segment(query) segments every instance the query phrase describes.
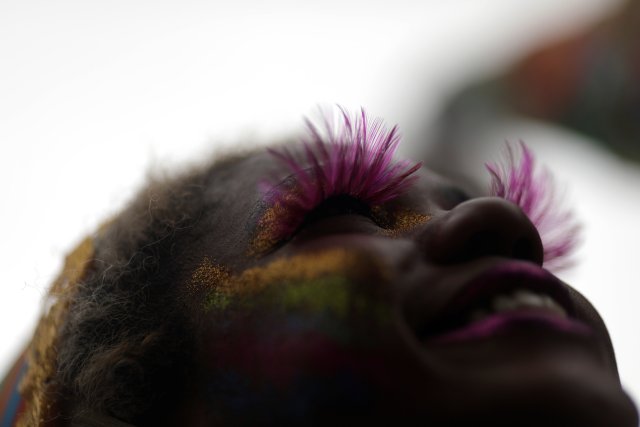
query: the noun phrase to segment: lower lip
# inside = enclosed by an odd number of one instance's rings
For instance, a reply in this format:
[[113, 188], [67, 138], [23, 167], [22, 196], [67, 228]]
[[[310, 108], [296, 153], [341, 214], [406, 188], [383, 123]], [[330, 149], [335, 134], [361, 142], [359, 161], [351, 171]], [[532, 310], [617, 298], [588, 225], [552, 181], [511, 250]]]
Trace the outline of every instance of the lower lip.
[[503, 333], [517, 331], [552, 331], [574, 335], [580, 335], [587, 336], [592, 334], [592, 330], [586, 325], [574, 319], [563, 317], [553, 313], [531, 310], [520, 310], [510, 312], [496, 313], [478, 321], [469, 324], [461, 328], [437, 336], [429, 339], [428, 343], [450, 343], [486, 339]]

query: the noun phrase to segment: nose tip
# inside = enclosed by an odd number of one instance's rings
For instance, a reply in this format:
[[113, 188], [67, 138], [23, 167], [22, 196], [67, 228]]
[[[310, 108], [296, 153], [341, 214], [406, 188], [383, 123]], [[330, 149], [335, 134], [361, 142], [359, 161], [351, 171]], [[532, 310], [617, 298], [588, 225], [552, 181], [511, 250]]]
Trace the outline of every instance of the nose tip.
[[503, 199], [494, 197], [472, 199], [460, 204], [440, 218], [434, 226], [435, 230], [430, 236], [426, 243], [429, 256], [437, 262], [446, 263], [462, 262], [485, 256], [497, 256], [530, 261], [542, 266], [543, 258], [543, 248], [540, 236], [536, 228], [520, 208], [516, 205]]

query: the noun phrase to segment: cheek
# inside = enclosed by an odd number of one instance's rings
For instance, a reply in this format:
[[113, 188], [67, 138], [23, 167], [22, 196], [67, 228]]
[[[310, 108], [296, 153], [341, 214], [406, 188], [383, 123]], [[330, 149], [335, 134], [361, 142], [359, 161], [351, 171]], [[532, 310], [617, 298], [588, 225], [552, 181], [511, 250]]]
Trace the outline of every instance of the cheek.
[[605, 348], [603, 349], [604, 353], [602, 358], [612, 373], [618, 378], [618, 375], [615, 354], [609, 333], [603, 319], [592, 304], [580, 293], [572, 287], [565, 284], [568, 289], [576, 310], [576, 317], [591, 327], [600, 338], [600, 342], [604, 343]]
[[[323, 363], [332, 360], [331, 354], [369, 350], [378, 346], [379, 338], [389, 328], [390, 310], [371, 296], [361, 293], [358, 286], [339, 276], [333, 276], [272, 285], [254, 294], [212, 294], [206, 304], [209, 311], [207, 318], [210, 344], [216, 350], [213, 354], [228, 354], [227, 363], [242, 361], [245, 356], [251, 359], [246, 368], [266, 372], [278, 365], [293, 369], [316, 365], [315, 360]], [[242, 355], [241, 359], [233, 358]], [[279, 359], [283, 363], [275, 363]]]
[[336, 404], [357, 407], [363, 402], [371, 403], [373, 384], [384, 382], [385, 365], [389, 360], [384, 336], [388, 334], [389, 311], [370, 298], [359, 293], [357, 287], [340, 276], [273, 286], [255, 295], [238, 298], [228, 304], [224, 310], [212, 311], [207, 319], [209, 325], [205, 342], [207, 389], [217, 396], [216, 400], [226, 412], [241, 408], [254, 411], [263, 404], [276, 405], [288, 413], [291, 405], [316, 406], [318, 401], [331, 406]]
[[390, 384], [397, 384], [398, 366], [407, 365], [393, 359], [398, 357], [392, 309], [382, 290], [387, 286], [376, 260], [370, 256], [340, 249], [278, 259], [258, 268], [247, 269], [239, 275], [232, 276], [206, 258], [192, 276], [190, 284], [197, 305], [202, 312], [198, 333], [200, 345], [197, 360], [201, 373], [198, 378], [201, 388], [216, 412], [235, 417], [245, 414], [258, 414], [266, 407], [270, 408], [266, 416], [280, 410], [288, 415], [298, 413], [291, 407], [298, 405], [308, 408], [305, 413], [317, 412], [326, 407], [344, 406], [350, 410], [372, 404]]

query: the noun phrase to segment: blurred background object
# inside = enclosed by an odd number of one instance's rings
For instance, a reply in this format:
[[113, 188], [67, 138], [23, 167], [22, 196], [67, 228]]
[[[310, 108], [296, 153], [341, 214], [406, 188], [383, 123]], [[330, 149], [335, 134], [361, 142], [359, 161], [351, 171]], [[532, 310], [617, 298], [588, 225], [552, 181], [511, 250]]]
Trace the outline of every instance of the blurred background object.
[[[433, 166], [481, 182], [485, 177], [483, 161], [495, 159], [505, 140], [525, 140], [555, 173], [585, 225], [585, 239], [576, 268], [561, 275], [592, 300], [608, 324], [617, 351], [622, 381], [637, 401], [640, 394], [640, 345], [635, 328], [640, 322], [638, 281], [640, 265], [637, 255], [640, 175], [637, 168], [602, 150], [637, 136], [638, 46], [637, 6], [614, 0], [457, 0], [337, 1], [310, 2], [241, 0], [225, 3], [200, 0], [114, 0], [109, 2], [5, 0], [0, 5], [0, 177], [2, 184], [0, 267], [0, 369], [5, 369], [27, 341], [33, 327], [44, 291], [55, 275], [67, 250], [110, 215], [117, 212], [143, 181], [148, 169], [200, 158], [232, 146], [249, 146], [299, 132], [302, 115], [311, 113], [317, 104], [339, 103], [353, 109], [361, 106], [392, 123], [398, 123], [404, 135], [404, 153], [423, 158]], [[583, 135], [555, 126], [565, 122]], [[630, 121], [613, 112], [612, 108], [632, 115]], [[576, 125], [584, 118], [596, 131]], [[480, 82], [456, 96], [473, 81]], [[589, 83], [604, 78], [608, 84]]]
[[541, 119], [553, 121], [585, 134], [622, 157], [640, 163], [640, 2], [628, 1], [616, 13], [594, 27], [545, 46], [531, 54], [509, 71], [505, 78], [507, 102], [518, 112]]
[[597, 23], [537, 47], [498, 76], [466, 87], [452, 99], [445, 110], [441, 119], [442, 134], [438, 140], [443, 145], [449, 144], [451, 138], [447, 133], [460, 127], [460, 121], [474, 120], [486, 113], [486, 109], [499, 109], [506, 113], [517, 113], [523, 116], [556, 123], [583, 135], [626, 160], [640, 162], [640, 2], [630, 0]]

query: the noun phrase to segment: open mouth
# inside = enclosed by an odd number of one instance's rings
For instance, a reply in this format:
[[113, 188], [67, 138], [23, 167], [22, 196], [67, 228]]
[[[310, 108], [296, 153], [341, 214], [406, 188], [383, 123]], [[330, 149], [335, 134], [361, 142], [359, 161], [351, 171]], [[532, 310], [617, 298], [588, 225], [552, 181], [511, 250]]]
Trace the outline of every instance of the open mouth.
[[587, 326], [575, 318], [575, 310], [567, 290], [559, 280], [546, 271], [532, 264], [517, 262], [510, 262], [501, 264], [481, 274], [464, 285], [440, 313], [417, 329], [417, 334], [420, 342], [431, 342], [456, 341], [485, 338], [509, 330], [526, 328], [533, 329], [552, 329], [570, 333], [587, 334], [591, 331]]

